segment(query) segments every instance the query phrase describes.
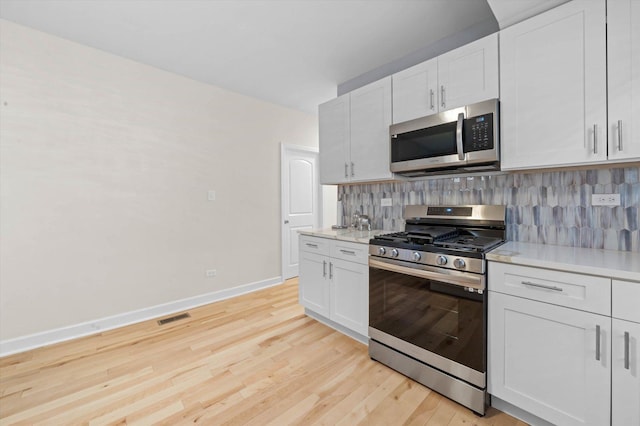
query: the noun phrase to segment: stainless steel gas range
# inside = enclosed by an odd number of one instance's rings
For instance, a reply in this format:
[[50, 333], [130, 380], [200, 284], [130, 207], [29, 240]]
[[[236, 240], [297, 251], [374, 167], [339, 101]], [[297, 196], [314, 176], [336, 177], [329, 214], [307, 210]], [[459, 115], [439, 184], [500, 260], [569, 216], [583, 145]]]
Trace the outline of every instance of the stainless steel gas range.
[[480, 205], [456, 206], [436, 206], [410, 205], [405, 208], [405, 232], [379, 235], [369, 241], [369, 356], [469, 408], [480, 415], [484, 415], [486, 403], [486, 337], [487, 321], [486, 264], [485, 253], [505, 242], [505, 207]]

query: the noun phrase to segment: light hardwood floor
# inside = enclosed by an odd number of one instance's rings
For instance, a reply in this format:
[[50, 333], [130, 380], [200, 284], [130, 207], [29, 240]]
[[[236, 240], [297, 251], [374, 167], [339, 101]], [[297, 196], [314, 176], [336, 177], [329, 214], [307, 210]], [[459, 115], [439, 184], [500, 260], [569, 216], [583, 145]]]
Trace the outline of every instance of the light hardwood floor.
[[189, 318], [160, 326], [154, 320], [0, 359], [0, 424], [44, 424], [49, 425], [104, 424], [155, 424], [256, 425], [315, 424], [338, 425], [526, 425], [492, 408], [482, 419], [470, 411], [369, 358], [365, 346], [304, 315], [302, 307], [297, 303], [297, 279], [275, 287], [191, 310]]

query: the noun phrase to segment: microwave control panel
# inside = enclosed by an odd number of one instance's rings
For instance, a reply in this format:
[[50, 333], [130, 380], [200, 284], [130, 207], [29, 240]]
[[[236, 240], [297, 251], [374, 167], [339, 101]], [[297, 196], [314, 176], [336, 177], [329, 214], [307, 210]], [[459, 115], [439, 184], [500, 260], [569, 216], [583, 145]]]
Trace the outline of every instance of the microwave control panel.
[[483, 115], [469, 118], [465, 120], [464, 130], [465, 132], [465, 144], [464, 151], [469, 152], [486, 150], [490, 150], [494, 148], [493, 121], [493, 113]]

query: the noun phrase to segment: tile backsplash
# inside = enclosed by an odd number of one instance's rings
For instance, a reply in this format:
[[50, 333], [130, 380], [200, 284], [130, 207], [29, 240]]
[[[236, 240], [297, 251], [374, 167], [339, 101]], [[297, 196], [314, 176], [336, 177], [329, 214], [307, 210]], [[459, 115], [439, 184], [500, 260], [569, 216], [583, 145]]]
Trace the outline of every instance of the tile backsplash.
[[[436, 178], [425, 180], [349, 185], [343, 185], [338, 188], [338, 199], [342, 201], [344, 214], [348, 222], [355, 212], [369, 215], [373, 228], [395, 231], [404, 229], [403, 211], [405, 205], [416, 204], [439, 205], [490, 204], [506, 205], [507, 240], [630, 251], [640, 251], [639, 213], [640, 209], [640, 165], [634, 163], [632, 167], [521, 173], [509, 173], [485, 176]], [[591, 206], [591, 195], [595, 193], [619, 193], [621, 201], [621, 206]], [[381, 207], [381, 198], [392, 198], [392, 207]]]

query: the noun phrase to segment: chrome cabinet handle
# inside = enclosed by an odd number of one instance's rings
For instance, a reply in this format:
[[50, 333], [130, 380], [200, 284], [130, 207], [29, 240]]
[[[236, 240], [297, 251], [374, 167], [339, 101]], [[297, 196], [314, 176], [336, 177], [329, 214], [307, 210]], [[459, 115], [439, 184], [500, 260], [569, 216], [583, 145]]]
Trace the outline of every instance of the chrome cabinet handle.
[[630, 369], [630, 352], [629, 341], [630, 335], [629, 337], [629, 332], [625, 332], [624, 335], [624, 368], [628, 370]]
[[555, 286], [550, 286], [531, 282], [525, 281], [520, 282], [524, 285], [534, 287], [550, 290], [562, 292], [563, 288]]
[[348, 178], [349, 174], [348, 176], [348, 165], [349, 164], [345, 163], [345, 178]]
[[600, 361], [601, 356], [600, 351], [600, 326], [598, 325], [596, 325], [596, 354], [595, 356], [596, 360]]
[[594, 144], [593, 149], [593, 153], [596, 154], [597, 154], [597, 124], [594, 124], [593, 129], [593, 142]]
[[441, 105], [444, 109], [445, 105], [445, 90], [444, 85], [441, 85]]
[[351, 164], [351, 177], [354, 177], [355, 176], [354, 169], [354, 164], [353, 162], [349, 163]]
[[433, 110], [434, 110], [434, 93], [433, 89], [430, 89], [430, 109]]
[[329, 279], [333, 279], [333, 265], [331, 261], [329, 264]]
[[356, 255], [355, 251], [346, 250], [342, 249], [340, 249], [340, 252], [344, 253], [342, 254]]
[[459, 160], [465, 160], [465, 154], [463, 150], [463, 142], [462, 135], [464, 119], [464, 113], [459, 113], [458, 116], [456, 130], [456, 146]]
[[318, 248], [318, 246], [319, 245], [310, 243], [306, 243], [305, 242], [306, 246], [314, 248]]
[[622, 134], [622, 120], [618, 120], [618, 149], [619, 151], [623, 151]]
[[325, 261], [323, 261], [323, 278], [327, 277], [326, 276], [326, 266], [327, 262]]

